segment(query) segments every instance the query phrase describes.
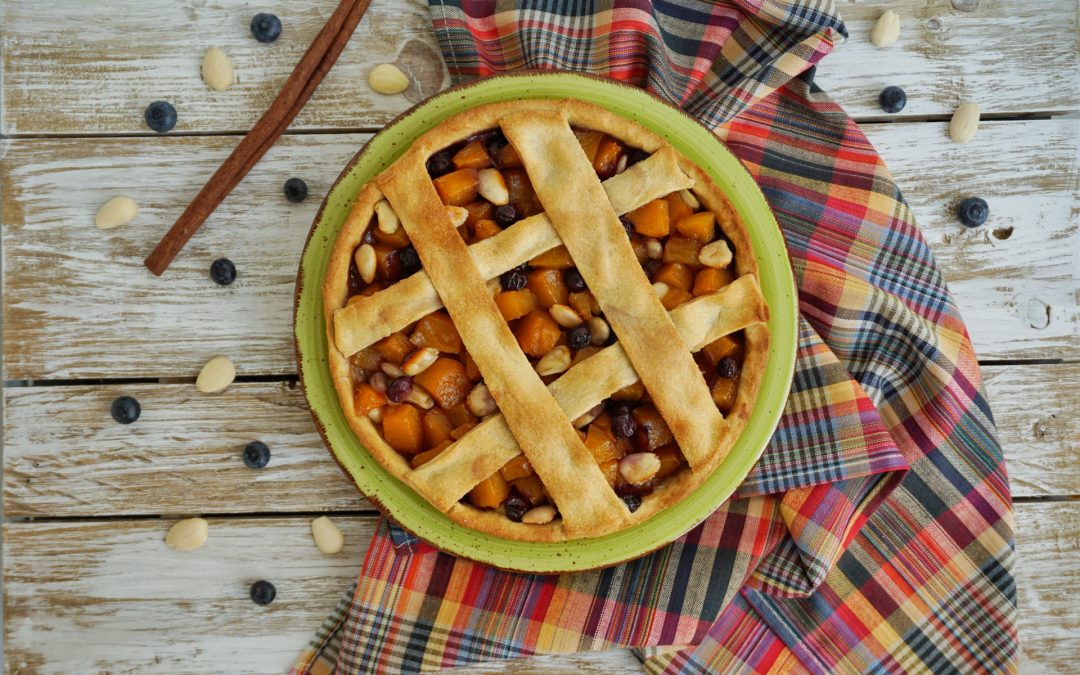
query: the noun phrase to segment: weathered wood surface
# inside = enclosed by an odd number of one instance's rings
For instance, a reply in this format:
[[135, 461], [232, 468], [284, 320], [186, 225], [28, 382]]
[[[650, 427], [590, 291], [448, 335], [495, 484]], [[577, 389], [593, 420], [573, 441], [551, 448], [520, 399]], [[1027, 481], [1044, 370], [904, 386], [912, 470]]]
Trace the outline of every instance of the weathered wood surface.
[[[210, 396], [198, 393], [191, 384], [162, 384], [12, 388], [4, 392], [4, 505], [8, 516], [122, 516], [203, 512], [227, 514], [371, 510], [326, 452], [316, 432], [298, 386], [279, 383], [236, 383], [222, 395]], [[1074, 469], [1080, 450], [1080, 402], [1072, 392], [1080, 377], [1080, 364], [990, 366], [983, 368], [989, 396], [998, 423], [1014, 493], [1016, 497], [1080, 496], [1080, 473]], [[114, 423], [108, 411], [113, 397], [127, 394], [139, 398], [143, 412], [139, 422], [126, 426]], [[239, 453], [244, 444], [259, 438], [271, 447], [272, 460], [266, 469], [253, 470], [243, 465]]]
[[[194, 376], [209, 358], [223, 353], [233, 359], [241, 375], [295, 373], [291, 326], [295, 268], [320, 198], [368, 135], [291, 135], [281, 140], [209, 220], [162, 278], [152, 276], [140, 262], [236, 141], [228, 137], [6, 140], [0, 178], [3, 193], [4, 315], [4, 372], [7, 379]], [[944, 124], [876, 124], [865, 127], [900, 180], [955, 292], [982, 359], [1080, 357], [1080, 277], [1076, 276], [1074, 253], [1079, 246], [1077, 181], [1080, 119], [987, 123], [973, 142], [959, 147], [944, 138]], [[93, 226], [94, 213], [104, 200], [119, 193], [134, 197], [141, 211], [132, 224], [104, 233]], [[955, 219], [955, 203], [969, 195], [985, 195], [992, 207], [990, 225], [967, 232]], [[239, 279], [231, 287], [217, 287], [207, 276], [211, 261], [226, 255], [238, 265]], [[299, 206], [288, 203], [280, 193], [283, 181], [294, 174], [307, 180], [313, 197]]]
[[[325, 557], [312, 545], [307, 518], [213, 519], [207, 546], [188, 554], [171, 551], [162, 542], [171, 520], [148, 520], [65, 523], [10, 523], [5, 526], [5, 659], [8, 672], [32, 673], [71, 672], [283, 672], [357, 573], [375, 519], [337, 517], [347, 539], [345, 552]], [[1075, 665], [1077, 632], [1080, 628], [1080, 607], [1065, 590], [1080, 584], [1080, 571], [1074, 563], [1080, 552], [1080, 503], [1018, 504], [1019, 558], [1017, 569], [1025, 672], [1071, 672]], [[625, 652], [613, 652], [493, 665], [499, 672], [633, 672], [635, 660]], [[276, 585], [278, 597], [269, 607], [255, 606], [248, 597], [249, 584], [263, 577]]]
[[[179, 111], [178, 133], [245, 131], [264, 110], [334, 6], [333, 0], [296, 0], [275, 8], [285, 25], [281, 38], [270, 46], [258, 43], [248, 35], [248, 22], [258, 8], [239, 2], [215, 3], [114, 0], [106, 17], [94, 3], [44, 3], [33, 0], [7, 0], [3, 16], [3, 134], [148, 133], [142, 121], [143, 108], [158, 97], [172, 101]], [[949, 115], [960, 101], [977, 100], [988, 115], [1080, 108], [1080, 81], [1062, 75], [1076, 72], [1077, 2], [1056, 0], [1007, 0], [1000, 2], [894, 0], [886, 4], [902, 16], [901, 39], [890, 49], [878, 50], [867, 42], [870, 28], [885, 5], [871, 2], [838, 2], [852, 37], [822, 63], [818, 80], [856, 117], [884, 117], [875, 99], [883, 87], [896, 84], [907, 89], [909, 103], [901, 116]], [[381, 96], [368, 88], [365, 75], [376, 64], [395, 60], [407, 49], [431, 86], [444, 78], [425, 3], [376, 0], [332, 71], [295, 122], [294, 129], [376, 129], [412, 103], [403, 96]], [[225, 49], [235, 66], [239, 82], [225, 92], [211, 92], [199, 79], [201, 53], [213, 45]]]

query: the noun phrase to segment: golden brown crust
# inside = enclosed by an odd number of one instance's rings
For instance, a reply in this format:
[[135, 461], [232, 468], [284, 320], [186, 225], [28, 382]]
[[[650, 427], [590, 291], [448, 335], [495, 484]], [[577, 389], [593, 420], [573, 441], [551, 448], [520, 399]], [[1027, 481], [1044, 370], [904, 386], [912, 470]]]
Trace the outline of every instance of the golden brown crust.
[[[685, 470], [667, 479], [644, 499], [640, 508], [617, 522], [601, 519], [593, 525], [568, 531], [560, 519], [546, 525], [525, 525], [508, 520], [500, 511], [483, 511], [441, 495], [439, 486], [474, 484], [520, 452], [513, 434], [502, 416], [486, 420], [449, 449], [417, 471], [412, 469], [405, 458], [388, 446], [372, 422], [353, 411], [350, 366], [338, 343], [351, 354], [443, 305], [424, 271], [345, 309], [348, 270], [353, 253], [372, 218], [373, 206], [382, 196], [374, 181], [361, 191], [334, 246], [324, 284], [324, 307], [329, 339], [329, 366], [350, 427], [381, 465], [413, 487], [457, 523], [511, 540], [558, 541], [579, 536], [595, 536], [641, 522], [691, 494], [719, 465], [747, 423], [755, 403], [768, 350], [767, 311], [763, 301], [753, 306], [754, 320], [744, 327], [747, 349], [735, 405], [724, 420], [713, 450], [694, 472]], [[745, 228], [706, 173], [670, 148], [658, 135], [601, 108], [579, 101], [529, 101], [528, 110], [562, 114], [575, 127], [601, 130], [654, 155], [603, 183], [610, 205], [620, 215], [658, 196], [693, 185], [693, 192], [706, 208], [717, 213], [721, 229], [734, 246], [736, 271], [741, 275], [755, 275], [758, 266]], [[520, 222], [496, 236], [473, 245], [467, 254], [482, 283], [561, 242], [549, 218], [542, 214]], [[501, 119], [522, 109], [520, 101], [482, 106], [448, 119], [417, 140], [407, 154], [415, 169], [432, 153], [480, 131], [499, 126]], [[599, 373], [584, 367], [604, 351], [572, 368], [546, 389], [533, 377], [567, 421], [590, 397], [578, 394], [575, 378], [595, 379]], [[547, 436], [547, 424], [524, 423], [517, 433]], [[511, 403], [516, 415], [534, 416], [536, 408], [530, 399], [527, 404]], [[517, 392], [502, 391], [496, 398], [503, 410]], [[449, 461], [452, 451], [468, 453], [469, 461], [456, 464]], [[383, 186], [391, 180], [401, 160], [379, 178]], [[750, 276], [731, 285], [751, 283], [759, 301], [756, 281]], [[424, 218], [444, 218], [428, 204]], [[673, 310], [694, 311], [701, 298]], [[493, 364], [479, 364], [487, 382]], [[621, 379], [611, 375], [600, 388], [605, 389]], [[415, 240], [426, 270], [430, 268], [422, 247]], [[678, 162], [680, 173], [659, 165]], [[417, 222], [405, 227], [413, 239]], [[396, 210], [403, 194], [391, 200]], [[710, 316], [704, 313], [698, 320], [708, 323]], [[513, 377], [523, 376], [517, 368]]]

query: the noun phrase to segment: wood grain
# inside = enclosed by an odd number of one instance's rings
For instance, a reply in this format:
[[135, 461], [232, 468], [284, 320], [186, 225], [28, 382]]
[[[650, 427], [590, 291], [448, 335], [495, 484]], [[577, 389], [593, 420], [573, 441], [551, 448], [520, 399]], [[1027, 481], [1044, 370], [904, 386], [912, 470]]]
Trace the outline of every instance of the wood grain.
[[[193, 194], [229, 151], [233, 139], [218, 137], [114, 139], [28, 139], [4, 141], [0, 185], [3, 192], [4, 308], [4, 369], [5, 379], [194, 376], [206, 361], [220, 353], [231, 357], [242, 375], [295, 373], [291, 328], [294, 277], [300, 251], [320, 198], [368, 135], [345, 134], [284, 137], [207, 222], [163, 278], [153, 277], [140, 263]], [[984, 359], [1080, 357], [1080, 278], [1075, 273], [1074, 252], [1080, 245], [1076, 183], [1080, 119], [990, 123], [962, 151], [944, 139], [944, 124], [867, 125], [867, 131], [897, 175], [937, 255]], [[99, 204], [119, 193], [137, 199], [141, 212], [131, 225], [104, 232], [92, 225]], [[993, 212], [988, 227], [966, 232], [954, 219], [955, 203], [967, 195], [985, 195]], [[211, 261], [228, 256], [238, 265], [238, 282], [218, 288], [207, 276]], [[281, 185], [293, 174], [307, 180], [313, 197], [296, 206], [284, 200]], [[1006, 239], [993, 236], [993, 231], [1012, 232]]]
[[[105, 671], [116, 672], [283, 672], [356, 575], [375, 520], [368, 518], [336, 517], [346, 537], [346, 551], [335, 556], [322, 556], [312, 544], [307, 518], [213, 519], [207, 546], [188, 554], [171, 551], [162, 542], [171, 520], [150, 520], [65, 523], [10, 523], [5, 526], [5, 664], [8, 672], [33, 673]], [[1063, 590], [1080, 584], [1075, 558], [1080, 552], [1080, 503], [1017, 504], [1021, 644], [1026, 672], [1073, 672], [1076, 654], [1075, 636], [1080, 629], [1080, 606]], [[635, 660], [624, 651], [588, 655], [552, 657], [498, 665], [470, 672], [635, 672]], [[254, 605], [248, 597], [249, 584], [263, 577], [276, 585], [278, 597], [268, 608]]]
[[[285, 26], [281, 38], [271, 45], [253, 41], [247, 27], [255, 8], [235, 0], [220, 3], [117, 0], [111, 3], [107, 21], [93, 3], [43, 3], [32, 0], [8, 0], [4, 8], [2, 126], [4, 134], [148, 133], [141, 114], [147, 103], [162, 97], [175, 103], [179, 116], [176, 132], [245, 132], [269, 103], [335, 4], [332, 0], [298, 0], [276, 8]], [[888, 50], [877, 50], [867, 41], [871, 25], [882, 10], [880, 2], [837, 2], [852, 37], [821, 64], [817, 80], [855, 117], [884, 117], [875, 98], [883, 87], [896, 84], [906, 89], [909, 103], [900, 117], [950, 114], [960, 101], [977, 100], [986, 114], [1003, 114], [1076, 109], [1080, 103], [1080, 82], [1060, 74], [1077, 71], [1077, 3], [1057, 0], [1012, 0], [979, 3], [973, 12], [958, 11], [954, 7], [976, 5], [945, 0], [894, 0], [888, 5], [902, 16], [901, 40]], [[377, 0], [331, 73], [294, 124], [294, 129], [377, 129], [412, 103], [403, 95], [381, 96], [366, 86], [366, 75], [375, 64], [396, 61], [404, 50], [411, 71], [435, 90], [445, 78], [424, 2]], [[239, 81], [226, 92], [211, 92], [199, 79], [201, 53], [213, 45], [225, 49], [234, 63]]]
[[[73, 516], [213, 513], [222, 514], [351, 511], [371, 508], [328, 455], [316, 433], [298, 387], [274, 383], [235, 384], [221, 396], [200, 395], [191, 384], [8, 388], [4, 393], [6, 421], [4, 437], [4, 505], [8, 516]], [[1074, 470], [1080, 444], [1080, 401], [1071, 393], [1080, 379], [1080, 364], [987, 366], [983, 373], [1003, 444], [1014, 497], [1080, 495], [1080, 474]], [[127, 427], [114, 423], [109, 414], [109, 404], [116, 395], [137, 396], [144, 410], [139, 421]], [[242, 464], [239, 453], [244, 444], [258, 438], [269, 444], [273, 456], [267, 469], [253, 471]]]

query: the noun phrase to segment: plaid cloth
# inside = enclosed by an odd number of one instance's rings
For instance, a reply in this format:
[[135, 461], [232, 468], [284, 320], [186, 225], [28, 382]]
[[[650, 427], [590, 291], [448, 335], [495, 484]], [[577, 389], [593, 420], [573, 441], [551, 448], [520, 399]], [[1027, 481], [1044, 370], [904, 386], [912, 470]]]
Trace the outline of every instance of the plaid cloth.
[[1013, 671], [1017, 649], [1011, 503], [1004, 467], [967, 331], [899, 190], [869, 142], [843, 110], [810, 84], [815, 65], [846, 32], [830, 2], [749, 0], [722, 2], [520, 2], [431, 2], [433, 24], [452, 77], [459, 80], [522, 68], [583, 70], [640, 84], [682, 106], [712, 128], [746, 164], [766, 195], [783, 229], [799, 287], [802, 318], [794, 384], [780, 425], [765, 454], [731, 501], [672, 546], [613, 569], [560, 576], [514, 574], [455, 559], [384, 521], [373, 538], [359, 581], [345, 596], [294, 666], [294, 673], [418, 671], [545, 653], [634, 646], [647, 673], [752, 672]]

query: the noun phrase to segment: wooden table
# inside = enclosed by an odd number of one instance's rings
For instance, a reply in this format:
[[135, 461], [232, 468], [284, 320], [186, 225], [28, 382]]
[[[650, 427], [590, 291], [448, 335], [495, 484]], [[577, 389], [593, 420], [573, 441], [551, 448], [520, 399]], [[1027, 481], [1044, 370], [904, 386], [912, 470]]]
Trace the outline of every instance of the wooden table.
[[[330, 0], [272, 2], [286, 28], [272, 46], [251, 40], [246, 26], [257, 8], [237, 1], [114, 0], [106, 11], [78, 1], [6, 0], [2, 20], [2, 130], [4, 373], [4, 657], [10, 672], [284, 671], [356, 574], [376, 516], [325, 453], [298, 390], [290, 326], [294, 278], [300, 249], [322, 195], [369, 135], [410, 104], [404, 97], [375, 95], [366, 85], [366, 71], [406, 50], [431, 86], [444, 85], [437, 61], [422, 58], [434, 44], [425, 4], [376, 1], [340, 60], [294, 125], [207, 223], [163, 278], [151, 277], [140, 261], [271, 99], [334, 5]], [[820, 66], [816, 80], [858, 118], [898, 178], [969, 325], [1007, 456], [1016, 505], [1021, 636], [1026, 671], [1072, 671], [1080, 654], [1080, 501], [1080, 242], [1078, 186], [1080, 135], [1076, 0], [905, 0], [886, 3], [840, 2], [853, 38]], [[628, 652], [614, 651], [489, 666], [490, 670], [611, 672], [635, 669]], [[196, 554], [173, 553], [161, 541], [173, 518], [200, 513], [211, 519], [211, 540]], [[191, 383], [204, 362], [222, 353], [237, 363], [240, 381], [219, 397], [200, 396]], [[211, 92], [199, 80], [200, 55], [214, 45], [231, 55], [240, 82], [225, 92]], [[978, 100], [985, 119], [974, 142], [957, 146], [946, 137], [947, 118], [960, 100]], [[137, 220], [118, 230], [100, 231], [92, 223], [99, 204], [120, 193], [140, 202]], [[346, 533], [347, 549], [336, 556], [321, 556], [311, 543], [308, 520], [327, 511]], [[877, 52], [867, 42], [870, 25], [885, 5], [904, 17], [897, 46]], [[141, 120], [144, 106], [159, 97], [175, 103], [181, 121], [169, 135], [151, 134]], [[973, 194], [988, 199], [992, 215], [987, 227], [965, 231], [953, 217], [957, 201]], [[112, 422], [109, 402], [126, 393], [142, 401], [142, 418], [130, 427]], [[246, 469], [238, 451], [253, 438], [267, 442], [274, 456], [265, 470]], [[901, 115], [884, 116], [875, 101], [886, 85], [904, 86], [910, 101]], [[207, 278], [209, 263], [224, 255], [237, 263], [239, 280], [220, 288]], [[248, 598], [248, 586], [259, 577], [275, 582], [279, 597], [270, 607], [257, 607]], [[281, 184], [292, 175], [306, 179], [313, 196], [298, 206], [283, 200]]]

